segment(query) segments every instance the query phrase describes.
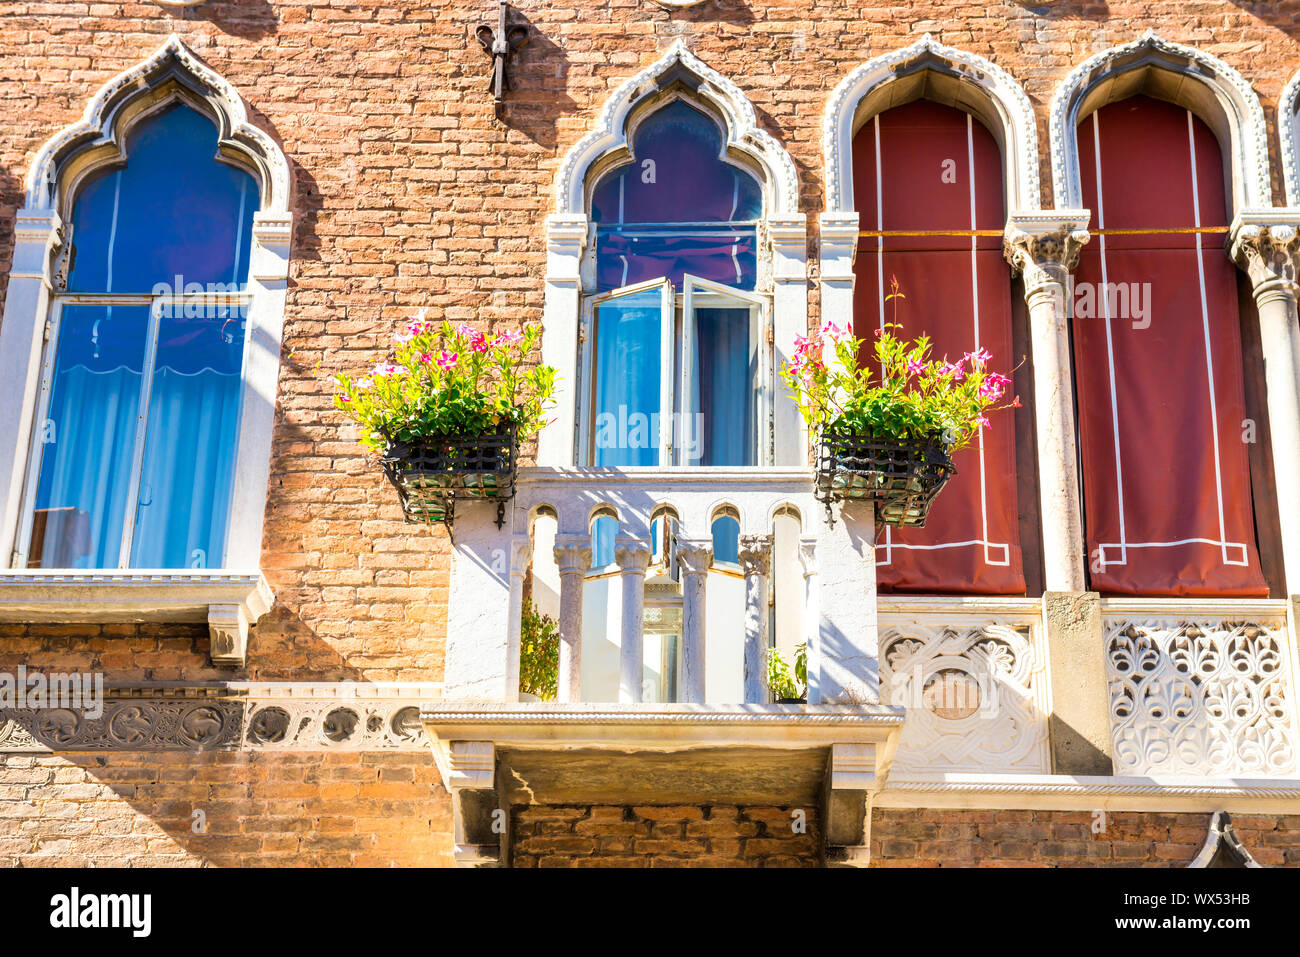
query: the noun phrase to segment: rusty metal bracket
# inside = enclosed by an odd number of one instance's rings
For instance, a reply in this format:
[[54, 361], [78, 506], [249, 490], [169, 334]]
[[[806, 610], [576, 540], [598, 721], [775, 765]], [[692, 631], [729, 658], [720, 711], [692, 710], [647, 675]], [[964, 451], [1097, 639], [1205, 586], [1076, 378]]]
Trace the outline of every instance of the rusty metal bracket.
[[529, 27], [521, 24], [508, 25], [508, 0], [499, 0], [498, 23], [495, 31], [489, 23], [476, 27], [475, 35], [483, 48], [493, 59], [493, 70], [488, 88], [493, 92], [496, 109], [499, 113], [504, 101], [504, 93], [512, 89], [508, 73], [508, 61], [516, 50], [528, 41], [530, 34]]

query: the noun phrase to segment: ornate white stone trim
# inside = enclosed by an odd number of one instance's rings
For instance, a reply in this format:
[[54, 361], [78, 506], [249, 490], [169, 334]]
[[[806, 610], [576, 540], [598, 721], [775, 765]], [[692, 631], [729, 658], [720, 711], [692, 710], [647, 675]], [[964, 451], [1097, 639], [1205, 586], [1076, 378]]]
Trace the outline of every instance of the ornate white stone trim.
[[1279, 97], [1277, 120], [1279, 135], [1280, 154], [1282, 159], [1287, 206], [1300, 206], [1300, 70], [1284, 87]]
[[933, 775], [893, 775], [873, 803], [876, 808], [938, 808], [1100, 811], [1217, 811], [1226, 808], [1257, 813], [1295, 814], [1300, 798], [1300, 781], [1280, 779], [1148, 776], [989, 775], [952, 773]]
[[0, 711], [0, 753], [47, 753], [63, 751], [261, 751], [271, 752], [406, 751], [427, 753], [430, 743], [423, 731], [419, 716], [420, 704], [441, 695], [441, 683], [286, 682], [213, 682], [196, 684], [130, 683], [104, 689], [103, 714], [95, 718], [72, 708], [54, 707]]
[[1211, 820], [1206, 840], [1196, 857], [1186, 866], [1190, 869], [1201, 869], [1211, 867], [1215, 858], [1222, 852], [1243, 868], [1258, 868], [1262, 867], [1243, 845], [1234, 830], [1227, 811], [1216, 811]]
[[1033, 773], [1050, 771], [1048, 728], [1050, 693], [1040, 607], [1033, 601], [939, 600], [879, 604], [881, 699], [908, 709], [908, 719], [901, 736], [895, 763], [900, 772], [984, 771]]
[[792, 158], [776, 139], [759, 127], [752, 104], [738, 85], [702, 62], [689, 51], [680, 37], [663, 57], [622, 83], [609, 97], [596, 120], [595, 128], [569, 150], [558, 169], [556, 181], [556, 214], [586, 216], [586, 174], [592, 163], [615, 151], [628, 148], [626, 122], [634, 109], [657, 90], [662, 77], [679, 67], [694, 75], [701, 82], [694, 92], [721, 115], [726, 129], [726, 145], [751, 157], [762, 170], [765, 192], [765, 216], [799, 214], [798, 176]]
[[266, 133], [249, 123], [243, 101], [235, 87], [200, 61], [175, 33], [154, 54], [105, 83], [85, 107], [82, 119], [64, 128], [42, 146], [28, 173], [26, 184], [26, 207], [31, 210], [55, 208], [58, 197], [57, 182], [59, 167], [71, 154], [99, 146], [118, 146], [121, 138], [115, 127], [122, 107], [170, 73], [196, 87], [216, 115], [221, 146], [236, 149], [255, 165], [261, 181], [262, 212], [288, 213], [289, 166], [280, 148]]
[[973, 111], [977, 114], [996, 113], [1001, 129], [993, 131], [1003, 144], [1007, 209], [1040, 210], [1037, 127], [1031, 102], [1018, 82], [994, 63], [978, 55], [947, 47], [927, 34], [912, 45], [879, 56], [853, 69], [836, 87], [829, 99], [824, 117], [823, 138], [826, 169], [826, 215], [852, 214], [855, 210], [852, 181], [852, 140], [863, 119], [858, 108], [864, 99], [874, 91], [909, 74], [914, 68], [931, 69], [956, 78], [962, 85], [971, 88], [982, 101]]
[[68, 572], [55, 570], [0, 571], [0, 621], [80, 623], [166, 621], [208, 621], [213, 663], [241, 667], [245, 664], [248, 630], [274, 605], [274, 594], [261, 572], [189, 572], [143, 571]]
[[[1080, 112], [1090, 94], [1129, 70], [1155, 66], [1203, 85], [1207, 91], [1206, 104], [1219, 111], [1219, 117], [1200, 116], [1213, 127], [1220, 120], [1226, 123], [1230, 141], [1225, 151], [1232, 170], [1232, 211], [1272, 205], [1265, 115], [1249, 82], [1228, 64], [1203, 51], [1166, 40], [1150, 30], [1140, 38], [1093, 55], [1068, 74], [1053, 97], [1050, 108], [1049, 129], [1055, 205], [1061, 208], [1079, 208], [1082, 204], [1077, 137]], [[1125, 96], [1137, 91], [1127, 90]]]
[[[261, 207], [254, 215], [247, 290], [252, 296], [248, 307], [243, 390], [229, 523], [222, 564], [225, 569], [255, 567], [260, 560], [292, 235], [289, 164], [272, 137], [248, 122], [244, 104], [234, 86], [203, 64], [174, 33], [154, 54], [106, 83], [88, 104], [81, 119], [56, 134], [39, 151], [27, 177], [26, 208], [18, 212], [14, 256], [0, 329], [0, 380], [8, 384], [10, 401], [0, 415], [0, 568], [10, 567], [15, 559], [32, 424], [36, 415], [40, 369], [45, 354], [43, 333], [53, 286], [52, 253], [63, 240], [61, 215], [77, 184], [88, 174], [123, 157], [124, 134], [137, 117], [179, 96], [198, 104], [216, 124], [221, 153], [238, 155], [259, 178]], [[226, 638], [245, 629], [228, 614], [220, 634], [223, 655], [231, 663], [242, 658], [242, 647]]]
[[1114, 763], [1119, 773], [1294, 777], [1300, 774], [1297, 736], [1300, 730], [1285, 607], [1268, 612], [1268, 603], [1244, 603], [1223, 613], [1188, 601], [1186, 607], [1154, 608], [1133, 603], [1105, 603], [1103, 610]]

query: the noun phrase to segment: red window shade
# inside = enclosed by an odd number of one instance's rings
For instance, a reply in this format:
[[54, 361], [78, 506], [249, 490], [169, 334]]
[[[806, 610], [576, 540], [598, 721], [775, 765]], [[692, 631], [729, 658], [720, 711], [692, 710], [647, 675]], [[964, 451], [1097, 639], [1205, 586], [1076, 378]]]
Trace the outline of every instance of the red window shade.
[[1072, 323], [1088, 556], [1092, 587], [1105, 593], [1177, 596], [1263, 596], [1269, 594], [1256, 549], [1248, 454], [1242, 435], [1246, 418], [1236, 272], [1223, 251], [1228, 217], [1222, 156], [1212, 132], [1187, 110], [1143, 96], [1103, 107], [1080, 124], [1078, 137], [1083, 198], [1100, 233], [1084, 250], [1075, 278]]
[[[894, 276], [906, 296], [896, 314], [906, 336], [930, 335], [935, 355], [955, 359], [982, 346], [994, 355], [993, 368], [1006, 373], [1019, 361], [1013, 354], [1010, 270], [1002, 257], [1000, 237], [1005, 221], [1001, 154], [995, 140], [984, 126], [962, 111], [922, 100], [881, 113], [858, 132], [853, 143], [854, 191], [862, 231], [923, 235], [862, 236], [855, 265], [855, 334], [871, 342], [882, 323], [894, 321], [893, 303], [883, 301]], [[1025, 584], [1018, 526], [1014, 413], [997, 412], [980, 445], [960, 451], [954, 459], [959, 473], [940, 494], [924, 529], [885, 529], [876, 551], [878, 584], [882, 591], [942, 593], [1024, 594]]]

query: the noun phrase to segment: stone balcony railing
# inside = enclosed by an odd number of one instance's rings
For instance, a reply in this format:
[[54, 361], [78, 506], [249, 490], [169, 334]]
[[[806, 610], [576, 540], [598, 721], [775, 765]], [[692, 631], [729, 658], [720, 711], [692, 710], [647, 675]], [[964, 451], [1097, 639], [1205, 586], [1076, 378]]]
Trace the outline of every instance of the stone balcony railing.
[[[647, 588], [647, 572], [657, 569], [671, 576], [680, 604], [680, 678], [674, 700], [679, 703], [736, 704], [768, 702], [764, 667], [769, 640], [774, 527], [781, 522], [785, 554], [798, 569], [797, 588], [784, 588], [783, 628], [809, 643], [809, 703], [876, 702], [879, 694], [875, 660], [873, 528], [869, 506], [846, 510], [831, 524], [814, 498], [811, 470], [804, 468], [523, 468], [506, 525], [499, 530], [489, 508], [459, 510], [455, 532], [456, 556], [452, 573], [447, 670], [448, 697], [501, 702], [517, 701], [520, 616], [528, 573], [543, 563], [556, 570], [561, 650], [557, 701], [642, 703], [644, 695], [643, 667], [647, 626], [652, 632], [663, 589]], [[617, 523], [613, 552], [616, 561], [619, 621], [609, 640], [619, 648], [618, 679], [604, 690], [584, 688], [584, 592], [592, 562], [592, 524], [602, 516]], [[724, 514], [738, 523], [737, 561], [729, 572], [743, 579], [743, 600], [710, 618], [708, 578], [713, 567], [713, 523]], [[709, 632], [726, 624], [740, 636], [734, 661], [719, 662], [708, 650]], [[657, 552], [651, 536], [663, 523], [672, 525], [672, 548]], [[552, 523], [549, 537], [538, 532], [541, 521]]]

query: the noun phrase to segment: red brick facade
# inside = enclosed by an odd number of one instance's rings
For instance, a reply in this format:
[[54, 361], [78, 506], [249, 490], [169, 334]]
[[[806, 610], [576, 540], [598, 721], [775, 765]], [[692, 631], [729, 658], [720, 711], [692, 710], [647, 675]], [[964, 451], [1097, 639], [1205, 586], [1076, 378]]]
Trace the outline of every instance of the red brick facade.
[[[236, 674], [210, 665], [206, 628], [188, 625], [0, 625], [0, 669], [102, 670], [109, 680], [437, 681], [443, 678], [449, 551], [444, 529], [404, 525], [395, 494], [357, 443], [357, 429], [333, 410], [331, 373], [367, 367], [383, 355], [397, 326], [418, 307], [437, 317], [503, 328], [542, 319], [545, 230], [559, 160], [591, 125], [609, 92], [679, 39], [751, 98], [761, 125], [795, 158], [813, 261], [822, 204], [822, 124], [827, 95], [852, 67], [930, 32], [944, 43], [989, 58], [1014, 76], [1035, 103], [1040, 144], [1047, 143], [1046, 104], [1065, 73], [1093, 52], [1140, 36], [1147, 28], [1222, 58], [1249, 79], [1268, 113], [1275, 202], [1283, 195], [1274, 108], [1281, 86], [1300, 68], [1300, 6], [1289, 0], [946, 2], [938, 0], [714, 0], [679, 11], [645, 0], [520, 0], [514, 5], [535, 31], [511, 68], [516, 85], [499, 120], [486, 87], [489, 62], [472, 35], [475, 25], [495, 17], [495, 4], [448, 0], [390, 3], [225, 1], [173, 12], [152, 3], [0, 3], [0, 292], [4, 296], [24, 178], [43, 142], [78, 117], [101, 83], [154, 52], [172, 32], [243, 95], [251, 121], [278, 141], [292, 168], [294, 230], [262, 566], [276, 593], [276, 607], [250, 634], [247, 669]], [[67, 864], [450, 864], [451, 804], [428, 754], [236, 754], [0, 755], [0, 865]], [[516, 865], [805, 865], [818, 863], [817, 813], [809, 808], [807, 834], [789, 832], [787, 809], [597, 807], [522, 809], [513, 818]], [[1208, 814], [1114, 814], [1105, 835], [1092, 835], [1088, 815], [1069, 812], [880, 811], [873, 816], [872, 863], [881, 866], [1021, 864], [1182, 864], [1194, 856], [1205, 836]], [[1244, 844], [1265, 864], [1300, 864], [1300, 818], [1233, 818]], [[1040, 152], [1044, 205], [1051, 206], [1048, 153]], [[206, 814], [206, 832], [192, 831], [196, 807]], [[819, 301], [810, 283], [809, 312], [815, 319]]]

